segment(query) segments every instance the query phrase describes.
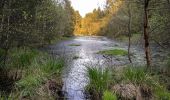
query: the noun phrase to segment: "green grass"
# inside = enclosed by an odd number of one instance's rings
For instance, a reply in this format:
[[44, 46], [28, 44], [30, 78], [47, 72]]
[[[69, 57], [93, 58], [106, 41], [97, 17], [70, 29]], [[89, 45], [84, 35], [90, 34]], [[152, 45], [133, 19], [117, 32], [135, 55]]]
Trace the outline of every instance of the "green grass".
[[103, 100], [118, 100], [116, 95], [109, 91], [105, 91], [103, 96]]
[[130, 66], [128, 67], [126, 67], [123, 72], [123, 78], [124, 80], [137, 85], [144, 85], [144, 84], [149, 86], [153, 86], [153, 87], [158, 85], [156, 79], [155, 79], [146, 71], [145, 67], [139, 67], [141, 66], [136, 67]]
[[134, 84], [136, 86], [141, 86], [139, 87], [146, 89], [147, 87], [149, 91], [150, 90], [153, 94], [153, 96], [159, 100], [170, 100], [170, 92], [168, 92], [164, 86], [160, 84], [160, 83], [157, 76], [155, 75], [153, 76], [146, 71], [144, 67], [139, 67], [140, 66], [136, 67], [128, 67], [124, 69], [123, 74], [123, 81]]
[[107, 69], [103, 70], [96, 68], [88, 67], [87, 70], [87, 75], [89, 79], [89, 83], [86, 88], [87, 91], [90, 91], [94, 93], [97, 98], [102, 98], [102, 94], [108, 87], [110, 79], [110, 75], [108, 70]]
[[165, 89], [166, 88], [161, 87], [157, 87], [154, 92], [155, 96], [158, 100], [170, 100], [170, 92]]
[[62, 59], [57, 59], [59, 60], [54, 59], [50, 59], [41, 67], [42, 71], [48, 74], [60, 74], [64, 65], [64, 60]]
[[50, 79], [55, 73], [55, 77], [57, 80], [57, 78], [61, 73], [62, 68], [64, 63], [63, 62], [62, 60], [54, 60], [48, 59], [50, 60], [45, 61], [47, 60], [42, 61], [44, 62], [42, 65], [41, 61], [36, 63], [36, 65], [34, 61], [34, 65], [31, 66], [33, 67], [29, 67], [31, 68], [27, 70], [26, 76], [17, 82], [16, 85], [20, 92], [22, 96], [28, 96], [33, 97], [31, 96], [36, 95], [36, 91], [38, 87], [42, 86], [44, 82], [48, 79]]
[[42, 53], [39, 53], [33, 60], [29, 66], [25, 70], [24, 77], [20, 79], [20, 80], [16, 82], [16, 88], [21, 96], [25, 96], [32, 97], [38, 94], [35, 92], [37, 91], [39, 87], [43, 85], [47, 80], [53, 78], [51, 79], [56, 79], [57, 81], [61, 81], [60, 78], [62, 69], [64, 65], [64, 60], [60, 58], [61, 59], [55, 59], [46, 54]]
[[15, 48], [17, 49], [12, 49], [9, 53], [9, 58], [10, 58], [8, 62], [8, 67], [15, 68], [27, 68], [31, 63], [36, 56], [37, 54], [38, 56], [38, 51], [36, 50], [32, 50], [27, 48], [25, 49], [19, 49]]
[[119, 49], [114, 49], [112, 50], [107, 50], [99, 51], [98, 54], [101, 54], [113, 56], [118, 56], [116, 55], [124, 56], [128, 54], [129, 53], [125, 50]]
[[81, 44], [70, 44], [67, 46], [81, 46]]
[[[95, 97], [100, 96], [97, 98], [103, 98], [103, 100], [117, 100], [116, 97], [116, 95], [123, 98], [123, 94], [114, 94], [118, 90], [113, 90], [109, 87], [113, 87], [118, 84], [122, 84], [126, 85], [127, 84], [131, 84], [135, 86], [135, 87], [139, 87], [139, 88], [144, 91], [140, 93], [144, 93], [150, 96], [150, 97], [154, 97], [154, 99], [161, 100], [170, 100], [170, 92], [166, 89], [164, 85], [161, 85], [157, 75], [153, 75], [149, 72], [147, 71], [145, 67], [139, 66], [129, 66], [115, 70], [117, 71], [116, 73], [110, 69], [108, 70], [103, 70], [103, 71], [97, 68], [88, 68], [87, 74], [89, 79], [89, 83], [86, 88], [87, 92], [88, 90], [90, 94], [91, 92], [94, 98]], [[114, 76], [111, 75], [114, 74]]]

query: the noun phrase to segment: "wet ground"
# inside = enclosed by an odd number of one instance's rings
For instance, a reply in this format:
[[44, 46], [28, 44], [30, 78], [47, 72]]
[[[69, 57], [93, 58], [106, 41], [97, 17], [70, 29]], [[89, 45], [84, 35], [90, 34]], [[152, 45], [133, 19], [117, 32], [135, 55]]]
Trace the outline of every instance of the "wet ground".
[[[63, 76], [64, 84], [63, 91], [66, 91], [67, 95], [66, 95], [69, 100], [85, 100], [85, 98], [84, 89], [88, 82], [88, 79], [86, 75], [86, 68], [89, 67], [98, 67], [102, 68], [116, 66], [121, 66], [129, 63], [127, 56], [118, 56], [112, 57], [108, 56], [104, 56], [100, 54], [97, 54], [98, 51], [110, 49], [122, 49], [127, 50], [127, 45], [123, 43], [117, 42], [109, 39], [105, 37], [74, 37], [74, 38], [64, 41], [62, 41], [56, 44], [50, 46], [49, 52], [53, 54], [53, 55], [60, 56], [64, 57], [66, 60], [66, 66], [63, 72]], [[133, 58], [134, 63], [142, 64], [144, 61], [144, 54], [142, 49], [136, 46], [134, 46], [130, 49], [133, 53], [132, 60]]]

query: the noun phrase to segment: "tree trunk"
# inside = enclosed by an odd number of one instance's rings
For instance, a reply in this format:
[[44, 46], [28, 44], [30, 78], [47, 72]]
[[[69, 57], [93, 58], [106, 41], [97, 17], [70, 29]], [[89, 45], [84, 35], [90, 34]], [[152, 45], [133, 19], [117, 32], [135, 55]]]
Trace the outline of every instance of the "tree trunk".
[[150, 46], [149, 42], [149, 38], [148, 25], [148, 8], [150, 0], [145, 0], [144, 5], [144, 34], [145, 48], [145, 52], [147, 64], [148, 69], [151, 65], [151, 59], [150, 50], [149, 46]]
[[131, 6], [129, 2], [128, 7], [128, 13], [129, 17], [128, 28], [128, 58], [130, 63], [132, 63], [130, 51], [131, 45], [131, 25], [132, 17], [131, 10]]

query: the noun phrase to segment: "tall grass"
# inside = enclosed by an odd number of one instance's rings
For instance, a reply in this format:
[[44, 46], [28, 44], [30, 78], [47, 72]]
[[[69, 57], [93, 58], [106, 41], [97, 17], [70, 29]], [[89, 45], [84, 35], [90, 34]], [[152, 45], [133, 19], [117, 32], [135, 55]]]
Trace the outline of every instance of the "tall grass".
[[[53, 74], [57, 80], [57, 78], [58, 78], [61, 72], [64, 65], [64, 61], [61, 59], [54, 59], [48, 56], [41, 56], [43, 55], [39, 56], [35, 59], [34, 60], [31, 66], [28, 68], [24, 78], [23, 78], [16, 83], [16, 85], [20, 92], [22, 96], [27, 96], [31, 97], [35, 95], [36, 95], [37, 88], [38, 88], [44, 84], [45, 82], [46, 81], [52, 77]], [[58, 80], [59, 82], [59, 79]]]
[[14, 49], [13, 49], [9, 52], [9, 56], [8, 67], [21, 69], [26, 68], [31, 64], [33, 60], [36, 56], [37, 54], [38, 56], [38, 51], [37, 50], [33, 50], [28, 48], [23, 48], [25, 49], [19, 48], [20, 49], [16, 48]]
[[97, 96], [95, 97], [101, 99], [104, 91], [108, 88], [109, 83], [110, 79], [110, 75], [108, 69], [102, 70], [97, 68], [89, 67], [87, 69], [87, 74], [89, 79], [89, 83], [87, 87], [87, 90], [92, 92]]
[[[58, 58], [58, 59], [48, 55], [48, 54], [34, 49], [34, 50], [27, 48], [16, 48], [9, 51], [8, 56], [6, 68], [7, 71], [10, 71], [10, 75], [15, 76], [13, 77], [18, 76], [17, 73], [18, 75], [17, 71], [21, 72], [20, 79], [18, 79], [14, 81], [15, 87], [15, 93], [13, 92], [12, 94], [17, 97], [19, 98], [22, 97], [33, 97], [36, 95], [38, 95], [37, 92], [38, 89], [45, 84], [48, 80], [53, 79], [60, 81], [61, 81], [61, 75], [62, 69], [64, 65], [64, 60], [60, 58]], [[0, 50], [0, 57], [2, 53], [3, 55], [3, 51]]]
[[[168, 92], [164, 86], [160, 84], [160, 83], [157, 76], [156, 75], [152, 76], [151, 74], [146, 71], [144, 67], [128, 67], [124, 69], [123, 74], [123, 81], [132, 83], [133, 84], [136, 86], [140, 87], [143, 91], [143, 92], [148, 93], [154, 97], [155, 99], [162, 100], [170, 100], [170, 92]], [[149, 93], [150, 91], [151, 93], [151, 94]]]
[[134, 84], [138, 84], [136, 85], [141, 84], [142, 84], [147, 82], [147, 84], [149, 80], [150, 82], [151, 78], [150, 75], [146, 72], [145, 68], [141, 67], [128, 67], [124, 69], [123, 72], [123, 76], [124, 80], [131, 82]]
[[[127, 91], [127, 90], [133, 93], [133, 90], [139, 93], [136, 94], [140, 94], [142, 97], [143, 98], [152, 98], [160, 100], [170, 100], [170, 93], [166, 90], [164, 86], [161, 85], [159, 81], [157, 76], [154, 75], [154, 76], [150, 74], [150, 73], [146, 71], [145, 67], [135, 66], [137, 67], [132, 66], [128, 66], [120, 70], [116, 70], [118, 71], [117, 74], [115, 74], [114, 78], [112, 75], [113, 71], [107, 69], [105, 70], [101, 70], [97, 68], [89, 67], [87, 69], [87, 74], [89, 78], [89, 84], [88, 84], [86, 89], [91, 93], [92, 97], [92, 99], [101, 100], [114, 100], [118, 99], [115, 97], [126, 98], [122, 93], [128, 92]], [[121, 89], [119, 90], [113, 90], [116, 88], [113, 86], [119, 86], [121, 87], [116, 89]], [[137, 96], [134, 93], [133, 97]], [[127, 95], [130, 95], [130, 93], [127, 93]], [[130, 97], [126, 99], [131, 99]], [[132, 86], [133, 87], [128, 87], [128, 86]], [[114, 88], [109, 88], [109, 87], [113, 87]], [[132, 89], [132, 91], [130, 90], [128, 89]], [[117, 93], [116, 95], [113, 93]], [[116, 81], [117, 79], [119, 81]], [[132, 85], [127, 85], [130, 84]], [[116, 85], [115, 83], [116, 82]]]

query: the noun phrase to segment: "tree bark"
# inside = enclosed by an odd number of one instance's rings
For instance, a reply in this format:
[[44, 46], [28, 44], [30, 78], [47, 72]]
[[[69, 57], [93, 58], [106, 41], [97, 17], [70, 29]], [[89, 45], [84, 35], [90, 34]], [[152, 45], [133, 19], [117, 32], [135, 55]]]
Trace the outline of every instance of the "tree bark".
[[130, 51], [131, 45], [131, 23], [132, 19], [131, 6], [129, 2], [128, 7], [128, 13], [129, 17], [128, 26], [128, 58], [130, 63], [132, 63]]
[[145, 0], [144, 5], [144, 34], [145, 48], [145, 52], [147, 65], [148, 69], [151, 65], [151, 55], [150, 52], [151, 54], [150, 49], [149, 45], [150, 47], [149, 38], [148, 25], [148, 8], [150, 0]]

